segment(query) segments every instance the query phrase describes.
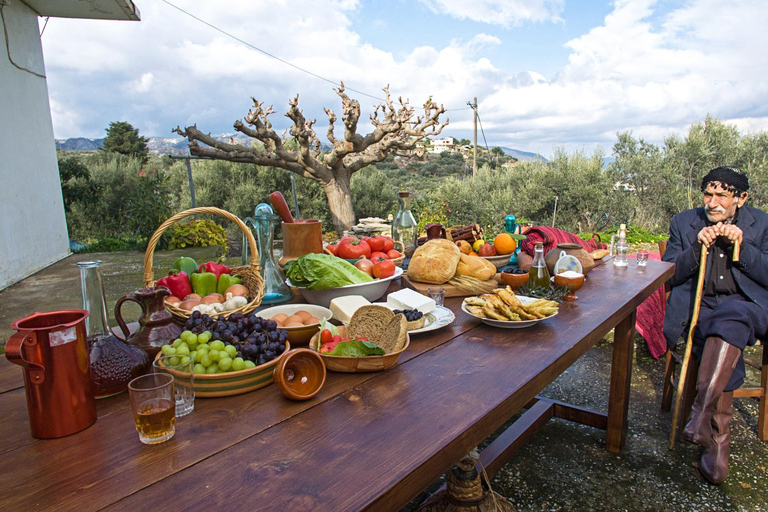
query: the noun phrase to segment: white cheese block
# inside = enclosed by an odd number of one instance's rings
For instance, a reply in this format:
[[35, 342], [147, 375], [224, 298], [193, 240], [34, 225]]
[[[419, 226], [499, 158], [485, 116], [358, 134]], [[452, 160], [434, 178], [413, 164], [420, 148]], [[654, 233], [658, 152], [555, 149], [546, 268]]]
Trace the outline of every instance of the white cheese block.
[[418, 310], [426, 314], [436, 309], [436, 302], [432, 299], [417, 292], [411, 289], [405, 288], [388, 295], [387, 300], [388, 307], [399, 310], [412, 309]]
[[352, 316], [360, 307], [371, 304], [365, 297], [356, 295], [337, 297], [330, 302], [329, 308], [333, 314], [333, 318], [337, 319], [344, 324], [348, 324]]

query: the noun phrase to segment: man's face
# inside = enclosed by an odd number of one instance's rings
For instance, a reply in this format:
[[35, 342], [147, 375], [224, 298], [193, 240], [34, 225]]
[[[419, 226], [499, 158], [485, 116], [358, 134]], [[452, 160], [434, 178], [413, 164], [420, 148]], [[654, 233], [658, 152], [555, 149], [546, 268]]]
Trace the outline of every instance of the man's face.
[[743, 193], [741, 197], [734, 197], [733, 193], [727, 190], [718, 182], [714, 182], [708, 184], [703, 193], [703, 201], [705, 209], [705, 214], [711, 223], [725, 222], [734, 216], [738, 207], [742, 206], [746, 202], [747, 194]]

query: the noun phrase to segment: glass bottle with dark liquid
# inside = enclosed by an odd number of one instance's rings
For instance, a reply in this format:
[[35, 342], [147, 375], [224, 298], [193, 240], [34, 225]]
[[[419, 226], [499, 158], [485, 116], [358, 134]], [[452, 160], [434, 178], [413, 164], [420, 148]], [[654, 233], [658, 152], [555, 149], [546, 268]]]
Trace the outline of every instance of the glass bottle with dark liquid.
[[77, 264], [80, 269], [83, 300], [83, 309], [89, 310], [89, 316], [86, 320], [87, 342], [90, 359], [90, 373], [93, 384], [95, 398], [103, 398], [126, 391], [128, 384], [133, 378], [148, 373], [151, 369], [151, 361], [149, 355], [142, 349], [121, 341], [114, 335], [109, 327], [104, 289], [99, 269], [102, 261], [85, 261]]
[[550, 284], [550, 276], [546, 264], [543, 251], [543, 243], [538, 241], [535, 245], [535, 252], [533, 261], [529, 270], [529, 279], [527, 287], [530, 289], [535, 288], [541, 288], [548, 289]]

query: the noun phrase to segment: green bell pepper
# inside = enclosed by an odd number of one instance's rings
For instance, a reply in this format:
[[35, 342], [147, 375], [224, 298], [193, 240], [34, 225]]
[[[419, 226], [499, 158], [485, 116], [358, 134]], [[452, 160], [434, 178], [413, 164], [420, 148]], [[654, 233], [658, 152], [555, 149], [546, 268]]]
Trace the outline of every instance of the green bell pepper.
[[204, 297], [212, 293], [215, 293], [217, 289], [217, 283], [216, 274], [206, 272], [204, 273], [195, 273], [191, 275], [191, 283], [194, 292]]
[[189, 257], [180, 257], [173, 263], [172, 268], [181, 272], [186, 272], [187, 275], [190, 276], [198, 271], [198, 265], [193, 258]]
[[227, 274], [221, 274], [219, 277], [217, 287], [217, 292], [222, 295], [225, 295], [226, 290], [232, 285], [237, 284], [241, 284], [242, 282], [241, 278]]

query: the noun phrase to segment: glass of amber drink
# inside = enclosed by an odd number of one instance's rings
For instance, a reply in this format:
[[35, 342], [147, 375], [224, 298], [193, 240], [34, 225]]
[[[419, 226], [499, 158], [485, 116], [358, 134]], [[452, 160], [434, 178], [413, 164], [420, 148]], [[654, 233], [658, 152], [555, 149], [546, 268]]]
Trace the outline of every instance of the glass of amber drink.
[[140, 441], [146, 444], [156, 444], [164, 442], [174, 437], [176, 420], [175, 413], [175, 405], [174, 376], [164, 373], [154, 373], [141, 376], [134, 379], [128, 385], [133, 414]]

